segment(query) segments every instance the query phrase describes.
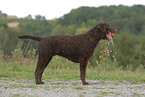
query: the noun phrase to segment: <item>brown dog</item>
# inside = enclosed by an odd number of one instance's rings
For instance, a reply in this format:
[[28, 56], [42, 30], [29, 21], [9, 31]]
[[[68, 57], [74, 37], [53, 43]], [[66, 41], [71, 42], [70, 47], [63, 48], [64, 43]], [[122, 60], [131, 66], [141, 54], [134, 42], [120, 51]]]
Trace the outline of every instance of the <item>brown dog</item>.
[[87, 32], [86, 33], [72, 36], [64, 35], [49, 36], [45, 38], [42, 38], [37, 36], [23, 35], [17, 37], [20, 38], [26, 38], [35, 40], [39, 41], [38, 52], [38, 62], [37, 67], [35, 73], [35, 78], [36, 84], [43, 84], [42, 79], [42, 74], [44, 70], [45, 69], [52, 58], [53, 56], [57, 55], [62, 56], [76, 63], [80, 63], [80, 77], [82, 81], [83, 85], [88, 85], [88, 84], [85, 80], [86, 73], [86, 69], [88, 61], [92, 55], [94, 51], [95, 48], [101, 39], [105, 39], [112, 40], [112, 34], [116, 33], [117, 31], [116, 29], [109, 27], [109, 25], [105, 23], [100, 23], [94, 27]]

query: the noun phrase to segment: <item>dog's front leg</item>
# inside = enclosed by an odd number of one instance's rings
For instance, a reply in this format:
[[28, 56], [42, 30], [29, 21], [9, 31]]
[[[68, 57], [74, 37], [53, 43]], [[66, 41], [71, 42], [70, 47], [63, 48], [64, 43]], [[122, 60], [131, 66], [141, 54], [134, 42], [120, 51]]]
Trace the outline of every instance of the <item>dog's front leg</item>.
[[82, 84], [84, 85], [88, 85], [90, 84], [85, 81], [86, 73], [87, 61], [83, 60], [80, 62], [80, 77], [82, 81]]

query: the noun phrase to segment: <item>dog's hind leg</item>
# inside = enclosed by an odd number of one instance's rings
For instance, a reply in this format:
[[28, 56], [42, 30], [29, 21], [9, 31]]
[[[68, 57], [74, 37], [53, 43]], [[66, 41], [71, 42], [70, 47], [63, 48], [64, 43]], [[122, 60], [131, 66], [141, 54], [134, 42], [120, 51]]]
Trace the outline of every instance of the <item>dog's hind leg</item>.
[[35, 80], [36, 84], [44, 84], [44, 82], [42, 82], [42, 78], [41, 80], [43, 72], [45, 68], [46, 68], [49, 62], [51, 61], [52, 57], [53, 56], [41, 56], [39, 55], [37, 66], [35, 72]]
[[86, 75], [86, 71], [87, 63], [89, 63], [85, 60], [83, 58], [80, 62], [80, 77], [82, 81], [83, 85], [87, 85], [90, 84], [86, 82], [85, 79]]

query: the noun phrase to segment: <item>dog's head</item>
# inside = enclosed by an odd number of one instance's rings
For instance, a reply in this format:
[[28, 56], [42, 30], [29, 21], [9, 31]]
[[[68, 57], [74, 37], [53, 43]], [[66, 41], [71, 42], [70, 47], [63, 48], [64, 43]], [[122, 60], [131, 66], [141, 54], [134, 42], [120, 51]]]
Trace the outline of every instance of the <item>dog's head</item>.
[[102, 39], [105, 39], [113, 41], [112, 37], [115, 32], [116, 34], [117, 30], [109, 26], [108, 24], [104, 23], [99, 23], [97, 26], [97, 30], [98, 28], [102, 37]]

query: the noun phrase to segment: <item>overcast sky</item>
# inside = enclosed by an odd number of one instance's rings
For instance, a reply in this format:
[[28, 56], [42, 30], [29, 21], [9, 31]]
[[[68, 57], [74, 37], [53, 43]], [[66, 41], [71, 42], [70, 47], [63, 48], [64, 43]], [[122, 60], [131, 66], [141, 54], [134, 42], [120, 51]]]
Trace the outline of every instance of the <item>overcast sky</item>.
[[67, 13], [68, 13], [73, 9], [75, 9], [81, 6], [85, 6], [96, 7], [107, 5], [107, 6], [114, 5], [121, 5], [119, 4], [130, 6], [134, 5], [139, 4], [145, 5], [145, 0], [0, 0], [0, 10], [4, 13], [8, 14], [9, 15], [15, 15], [19, 17], [25, 17], [29, 15], [30, 13], [33, 16], [40, 14], [40, 15], [44, 16], [48, 19], [52, 19], [61, 17], [62, 16]]

